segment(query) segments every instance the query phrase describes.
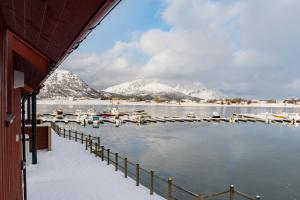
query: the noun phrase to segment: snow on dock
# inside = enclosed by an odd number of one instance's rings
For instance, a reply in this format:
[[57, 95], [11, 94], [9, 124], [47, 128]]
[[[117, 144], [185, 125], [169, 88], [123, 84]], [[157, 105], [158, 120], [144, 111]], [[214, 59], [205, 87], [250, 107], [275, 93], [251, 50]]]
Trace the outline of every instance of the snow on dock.
[[61, 138], [55, 134], [52, 134], [53, 151], [38, 151], [38, 164], [29, 166], [27, 170], [28, 199], [35, 200], [81, 200], [85, 199], [92, 200], [106, 200], [110, 199], [117, 200], [140, 200], [144, 199], [148, 200], [162, 200], [165, 199], [156, 194], [152, 195], [149, 194], [149, 190], [143, 186], [137, 187], [134, 180], [130, 178], [125, 179], [123, 172], [115, 172], [114, 167], [103, 162], [99, 159], [86, 152], [81, 144]]

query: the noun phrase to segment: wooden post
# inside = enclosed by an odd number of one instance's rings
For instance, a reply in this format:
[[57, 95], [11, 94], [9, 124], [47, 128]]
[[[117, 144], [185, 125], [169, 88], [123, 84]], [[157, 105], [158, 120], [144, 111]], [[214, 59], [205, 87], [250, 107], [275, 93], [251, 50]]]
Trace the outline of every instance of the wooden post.
[[104, 146], [101, 146], [101, 158], [103, 162], [104, 160]]
[[138, 168], [140, 168], [139, 164], [136, 164], [136, 186], [139, 186], [140, 180], [140, 169]]
[[61, 129], [60, 126], [58, 130], [60, 131], [58, 131], [58, 135], [61, 136]]
[[111, 164], [110, 163], [110, 149], [107, 149], [107, 165]]
[[124, 170], [125, 178], [127, 178], [128, 174], [128, 162], [127, 158], [124, 158]]
[[69, 140], [71, 140], [71, 130], [69, 128]]
[[81, 133], [81, 143], [83, 144], [84, 139], [83, 138], [83, 133]]
[[118, 153], [115, 153], [115, 171], [118, 171]]
[[88, 135], [89, 140], [91, 140], [91, 135]]
[[75, 140], [77, 143], [77, 131], [75, 131]]
[[93, 144], [92, 140], [89, 140], [90, 148], [90, 153], [92, 153], [93, 145]]
[[99, 147], [98, 145], [99, 148], [101, 144], [100, 143], [100, 137], [98, 135], [97, 140], [98, 138], [98, 143]]
[[170, 177], [168, 180], [168, 200], [173, 200], [172, 191], [172, 180]]
[[52, 141], [51, 138], [52, 140], [51, 135], [51, 128], [52, 127], [48, 126], [48, 151], [51, 151], [52, 149]]
[[229, 191], [230, 195], [230, 200], [234, 200], [234, 185], [230, 185]]
[[85, 138], [86, 148], [87, 151], [88, 149], [88, 138]]
[[96, 143], [95, 146], [95, 157], [98, 157], [98, 152], [99, 154], [98, 147], [98, 143]]
[[150, 195], [153, 195], [154, 193], [154, 171], [151, 170], [150, 173]]
[[63, 133], [65, 139], [66, 136], [65, 132], [66, 132], [65, 128], [63, 129], [64, 131], [64, 135]]

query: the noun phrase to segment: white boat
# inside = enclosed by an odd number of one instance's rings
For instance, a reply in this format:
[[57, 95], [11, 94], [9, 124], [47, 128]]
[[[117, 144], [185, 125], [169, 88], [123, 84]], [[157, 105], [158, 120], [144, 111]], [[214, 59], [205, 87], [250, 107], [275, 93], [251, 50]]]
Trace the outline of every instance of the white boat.
[[111, 110], [111, 115], [118, 116], [119, 116], [119, 109], [117, 107], [113, 107]]
[[79, 115], [79, 119], [82, 125], [85, 126], [86, 125], [88, 120], [87, 119], [88, 116], [85, 114], [80, 116]]
[[81, 116], [83, 114], [81, 110], [80, 109], [76, 109], [75, 114], [77, 116]]
[[213, 112], [212, 114], [212, 118], [220, 118], [220, 114], [217, 112]]
[[196, 118], [196, 116], [194, 112], [189, 112], [187, 115], [188, 118]]
[[63, 110], [62, 109], [58, 109], [54, 111], [55, 118], [59, 119], [63, 119]]
[[95, 109], [94, 108], [90, 108], [89, 110], [88, 108], [87, 115], [90, 116], [97, 115], [97, 113]]
[[122, 120], [120, 119], [115, 119], [115, 126], [118, 127], [122, 124]]

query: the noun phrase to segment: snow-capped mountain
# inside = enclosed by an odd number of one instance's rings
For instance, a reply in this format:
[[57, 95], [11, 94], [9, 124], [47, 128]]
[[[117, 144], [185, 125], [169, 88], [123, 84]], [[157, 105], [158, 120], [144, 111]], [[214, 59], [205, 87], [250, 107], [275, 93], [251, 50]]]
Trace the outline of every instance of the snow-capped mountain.
[[218, 97], [217, 92], [210, 90], [205, 87], [201, 83], [197, 82], [190, 84], [173, 84], [162, 80], [156, 79], [140, 79], [132, 81], [122, 83], [108, 88], [102, 91], [98, 91], [92, 88], [78, 76], [70, 72], [65, 70], [57, 69], [44, 83], [45, 86], [42, 88], [38, 97], [42, 99], [49, 98], [67, 98], [71, 97], [78, 98], [82, 97], [95, 98], [99, 98], [108, 99], [114, 97], [118, 97], [122, 99], [127, 99], [133, 97], [142, 97], [143, 100], [149, 99], [153, 99], [158, 95], [163, 98], [168, 99], [212, 99]]
[[59, 69], [56, 69], [52, 75], [45, 81], [44, 85], [45, 85], [41, 90], [39, 96], [39, 98], [51, 98], [72, 97], [78, 98], [80, 97], [99, 98], [101, 95], [101, 93], [88, 86], [80, 77], [68, 71]]
[[212, 90], [208, 89], [201, 83], [197, 81], [190, 84], [177, 84], [175, 88], [175, 90], [189, 96], [204, 99], [214, 99], [219, 97], [219, 95], [217, 91]]
[[118, 94], [126, 96], [139, 95], [137, 96], [150, 95], [166, 95], [170, 96], [171, 95], [178, 98], [186, 98], [191, 97], [205, 99], [212, 99], [218, 97], [217, 92], [208, 89], [198, 82], [194, 83], [190, 85], [182, 85], [178, 84], [173, 86], [172, 84], [156, 79], [140, 79], [132, 81], [126, 82], [110, 87], [102, 91], [111, 93]]
[[157, 93], [165, 92], [169, 93], [176, 92], [176, 90], [170, 86], [163, 83], [158, 80], [154, 79], [140, 79], [136, 80], [122, 83], [114, 86], [112, 86], [102, 91], [118, 94], [125, 95], [145, 95]]

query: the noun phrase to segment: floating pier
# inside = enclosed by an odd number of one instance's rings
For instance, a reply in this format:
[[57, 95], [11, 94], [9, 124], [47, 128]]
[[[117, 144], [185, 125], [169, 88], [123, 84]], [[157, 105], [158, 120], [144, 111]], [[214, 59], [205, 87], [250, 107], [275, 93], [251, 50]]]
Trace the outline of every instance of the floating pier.
[[232, 116], [219, 118], [220, 117], [159, 117], [153, 117], [149, 116], [145, 117], [146, 116], [136, 118], [129, 115], [125, 116], [124, 115], [119, 117], [119, 120], [114, 118], [114, 116], [110, 116], [102, 118], [99, 120], [93, 122], [93, 121], [86, 119], [80, 120], [77, 114], [67, 113], [60, 115], [61, 119], [55, 115], [50, 113], [41, 113], [38, 118], [44, 122], [56, 122], [68, 124], [69, 123], [73, 123], [85, 125], [90, 124], [96, 124], [107, 123], [116, 124], [116, 126], [120, 126], [123, 123], [143, 124], [156, 123], [160, 123], [191, 122], [207, 122], [218, 123], [222, 122], [233, 123], [243, 123], [250, 122], [254, 123], [259, 122], [268, 124], [273, 123], [283, 123], [287, 124], [296, 125], [300, 123], [300, 119], [294, 120], [296, 119], [284, 119], [271, 117], [262, 115], [248, 114], [233, 114]]

